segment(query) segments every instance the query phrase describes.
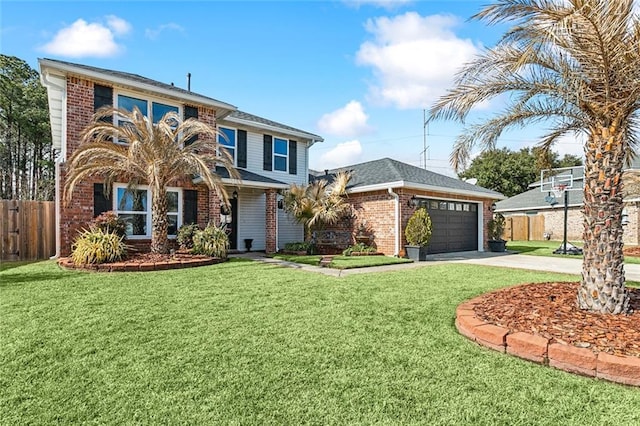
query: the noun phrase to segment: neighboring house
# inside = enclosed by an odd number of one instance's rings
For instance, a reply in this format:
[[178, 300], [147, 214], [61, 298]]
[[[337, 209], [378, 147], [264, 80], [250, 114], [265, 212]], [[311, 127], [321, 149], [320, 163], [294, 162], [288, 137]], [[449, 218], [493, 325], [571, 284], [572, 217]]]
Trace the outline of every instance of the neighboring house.
[[456, 179], [388, 158], [377, 160], [326, 171], [322, 173], [314, 171], [311, 179], [325, 179], [330, 180], [335, 173], [346, 170], [352, 172], [352, 179], [347, 188], [348, 200], [352, 206], [353, 216], [339, 226], [333, 226], [321, 232], [342, 232], [353, 237], [362, 227], [371, 235], [372, 241], [379, 251], [387, 255], [403, 255], [406, 242], [404, 230], [409, 219], [417, 207], [426, 207], [431, 217], [433, 231], [429, 249], [430, 253], [437, 253], [478, 250], [482, 251], [486, 248], [487, 234], [486, 224], [492, 217], [492, 202], [505, 198], [502, 194]]
[[[169, 213], [171, 239], [182, 224], [195, 223], [204, 226], [211, 222], [218, 224], [222, 221], [227, 223], [232, 249], [245, 250], [244, 239], [252, 239], [252, 249], [272, 253], [287, 242], [303, 240], [303, 228], [277, 208], [277, 191], [288, 188], [291, 183], [308, 184], [308, 150], [314, 143], [324, 141], [320, 136], [240, 111], [233, 105], [177, 87], [133, 74], [49, 59], [39, 59], [41, 80], [48, 92], [53, 144], [58, 153], [56, 180], [57, 255], [68, 255], [77, 233], [100, 213], [111, 209], [128, 218], [136, 216], [146, 225], [129, 231], [136, 234], [128, 236], [128, 243], [141, 248], [148, 246], [150, 239], [150, 202], [142, 202], [142, 209], [135, 209], [123, 203], [126, 181], [119, 182], [104, 191], [102, 180], [86, 181], [76, 187], [71, 204], [66, 207], [61, 200], [67, 170], [66, 162], [79, 144], [81, 133], [91, 121], [94, 113], [101, 106], [109, 105], [130, 109], [136, 106], [156, 120], [167, 111], [176, 111], [185, 118], [194, 117], [211, 125], [215, 125], [227, 136], [227, 140], [220, 138], [234, 158], [241, 181], [230, 180], [225, 169], [219, 170], [231, 199], [231, 211], [221, 210], [220, 199], [197, 180], [185, 179], [173, 188], [169, 188], [170, 200], [174, 200]], [[149, 198], [146, 186], [141, 186], [138, 193], [145, 199]]]
[[[537, 181], [529, 185], [530, 190], [496, 203], [496, 213], [502, 213], [507, 219], [512, 218], [523, 219], [513, 222], [513, 229], [507, 229], [507, 239], [520, 239], [541, 240], [547, 238], [554, 240], [564, 240], [564, 195], [556, 196], [549, 190], [549, 180], [545, 178], [545, 188], [541, 189], [542, 181]], [[567, 205], [567, 239], [581, 241], [583, 237], [583, 216], [582, 211], [583, 201], [584, 169], [582, 165], [570, 168], [556, 169], [553, 173], [573, 176], [572, 181], [573, 190], [567, 191], [568, 200]], [[623, 212], [624, 235], [623, 240], [625, 244], [636, 245], [640, 244], [638, 228], [640, 216], [640, 198], [624, 198], [625, 206]], [[511, 238], [512, 234], [516, 237]]]

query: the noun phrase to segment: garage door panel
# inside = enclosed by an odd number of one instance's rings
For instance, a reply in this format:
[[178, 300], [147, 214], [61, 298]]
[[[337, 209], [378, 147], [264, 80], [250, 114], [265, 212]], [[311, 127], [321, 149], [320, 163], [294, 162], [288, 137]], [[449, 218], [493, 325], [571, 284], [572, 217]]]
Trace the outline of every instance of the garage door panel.
[[[478, 246], [477, 240], [478, 230], [477, 205], [473, 203], [457, 202], [453, 203], [449, 202], [443, 202], [436, 200], [421, 200], [421, 205], [426, 206], [432, 221], [432, 237], [429, 244], [428, 249], [430, 253], [440, 253], [460, 251], [477, 250]], [[429, 208], [434, 206], [439, 208]]]

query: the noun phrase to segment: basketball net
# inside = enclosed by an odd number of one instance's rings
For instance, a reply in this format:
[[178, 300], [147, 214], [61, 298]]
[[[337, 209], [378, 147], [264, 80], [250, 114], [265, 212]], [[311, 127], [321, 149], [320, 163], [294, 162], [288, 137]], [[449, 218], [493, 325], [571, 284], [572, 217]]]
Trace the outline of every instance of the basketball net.
[[557, 198], [559, 198], [562, 196], [566, 189], [567, 185], [565, 184], [560, 184], [558, 185], [553, 187], [552, 190], [553, 195]]

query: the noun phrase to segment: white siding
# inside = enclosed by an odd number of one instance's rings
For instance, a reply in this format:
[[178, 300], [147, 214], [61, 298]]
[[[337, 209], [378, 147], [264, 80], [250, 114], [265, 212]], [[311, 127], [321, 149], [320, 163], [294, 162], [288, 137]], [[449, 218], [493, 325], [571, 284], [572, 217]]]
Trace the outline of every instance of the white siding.
[[[294, 138], [297, 142], [297, 156], [298, 160], [297, 167], [297, 175], [292, 175], [287, 172], [273, 171], [269, 171], [263, 170], [263, 134], [248, 132], [247, 137], [247, 170], [269, 178], [277, 180], [284, 183], [306, 184], [308, 179], [307, 158], [306, 158], [308, 151], [306, 143]], [[287, 138], [286, 136], [273, 134], [275, 136]]]
[[304, 240], [304, 229], [302, 225], [298, 223], [286, 213], [282, 210], [278, 210], [278, 249], [284, 248], [285, 244], [291, 242], [299, 242]]
[[266, 218], [266, 196], [263, 190], [240, 189], [238, 197], [238, 241], [237, 248], [244, 252], [245, 248], [244, 239], [253, 238], [252, 251], [264, 251], [266, 247], [266, 232], [265, 228]]

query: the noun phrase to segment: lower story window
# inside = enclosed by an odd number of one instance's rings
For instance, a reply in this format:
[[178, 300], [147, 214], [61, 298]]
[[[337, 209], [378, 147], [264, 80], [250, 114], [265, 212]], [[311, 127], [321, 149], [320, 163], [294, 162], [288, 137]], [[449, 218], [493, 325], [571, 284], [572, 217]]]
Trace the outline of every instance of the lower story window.
[[[126, 231], [128, 238], [151, 238], [151, 193], [148, 187], [144, 186], [139, 186], [134, 189], [127, 191], [126, 185], [115, 184], [115, 210], [119, 217], [125, 221], [127, 225]], [[180, 214], [181, 199], [182, 193], [180, 189], [176, 188], [167, 188], [167, 201], [168, 211], [167, 216], [169, 237], [175, 237], [177, 234], [177, 229], [181, 225]]]

